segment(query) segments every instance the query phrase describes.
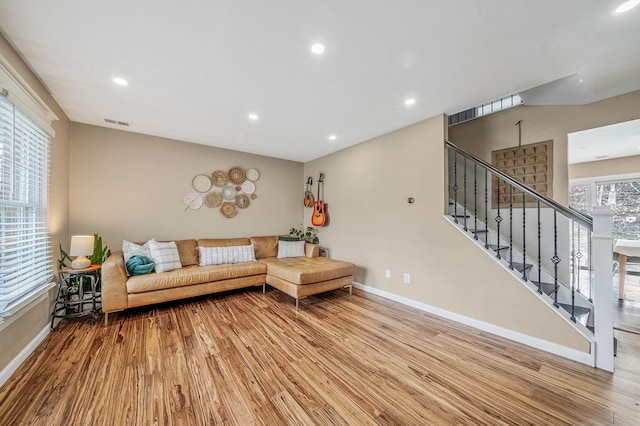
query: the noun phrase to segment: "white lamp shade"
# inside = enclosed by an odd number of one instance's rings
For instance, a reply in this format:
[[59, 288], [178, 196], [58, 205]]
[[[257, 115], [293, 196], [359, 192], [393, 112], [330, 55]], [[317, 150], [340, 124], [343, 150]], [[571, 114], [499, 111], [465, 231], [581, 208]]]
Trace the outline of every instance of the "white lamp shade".
[[83, 256], [88, 255], [93, 253], [94, 243], [94, 236], [72, 236], [69, 254], [71, 256]]

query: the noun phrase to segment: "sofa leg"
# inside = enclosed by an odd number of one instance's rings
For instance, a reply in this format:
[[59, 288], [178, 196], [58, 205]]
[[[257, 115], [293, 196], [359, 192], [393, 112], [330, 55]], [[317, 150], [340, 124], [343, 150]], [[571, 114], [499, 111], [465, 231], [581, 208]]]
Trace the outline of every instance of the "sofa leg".
[[266, 290], [266, 283], [264, 283], [263, 286], [263, 294], [265, 294]]
[[108, 326], [108, 312], [104, 312], [104, 325], [105, 327]]
[[352, 290], [353, 286], [351, 285], [347, 286], [349, 287], [349, 293], [351, 297], [352, 294]]
[[299, 309], [299, 300], [300, 299], [296, 298], [296, 311], [300, 310]]

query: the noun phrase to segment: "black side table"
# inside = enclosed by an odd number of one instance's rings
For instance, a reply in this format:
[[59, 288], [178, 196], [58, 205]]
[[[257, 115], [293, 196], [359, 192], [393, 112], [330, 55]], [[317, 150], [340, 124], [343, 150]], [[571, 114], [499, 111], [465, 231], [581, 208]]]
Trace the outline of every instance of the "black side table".
[[101, 265], [91, 265], [87, 268], [83, 269], [75, 269], [68, 267], [63, 268], [59, 270], [59, 276], [60, 280], [55, 305], [52, 313], [51, 326], [51, 330], [57, 330], [58, 324], [55, 323], [56, 318], [65, 319], [90, 316], [89, 323], [94, 324], [101, 311], [101, 290], [100, 279]]

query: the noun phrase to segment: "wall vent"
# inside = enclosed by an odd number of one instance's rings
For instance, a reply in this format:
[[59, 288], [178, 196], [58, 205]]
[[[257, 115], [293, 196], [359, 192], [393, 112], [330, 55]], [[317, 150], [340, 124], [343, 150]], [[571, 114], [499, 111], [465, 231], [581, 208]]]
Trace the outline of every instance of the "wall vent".
[[131, 125], [127, 122], [115, 120], [113, 119], [105, 118], [104, 120], [106, 123], [123, 126], [128, 127]]

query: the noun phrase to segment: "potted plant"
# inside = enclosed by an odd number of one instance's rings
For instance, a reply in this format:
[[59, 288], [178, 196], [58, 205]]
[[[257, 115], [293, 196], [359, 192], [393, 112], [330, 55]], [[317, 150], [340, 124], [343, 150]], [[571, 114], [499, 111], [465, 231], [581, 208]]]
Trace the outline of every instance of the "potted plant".
[[298, 238], [312, 244], [319, 244], [319, 239], [317, 235], [317, 230], [314, 228], [309, 226], [304, 229], [302, 224], [300, 224], [299, 227], [292, 227], [289, 231], [289, 235], [294, 238]]

